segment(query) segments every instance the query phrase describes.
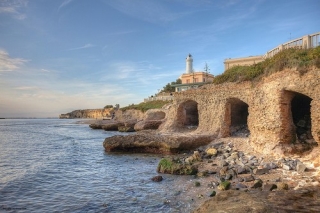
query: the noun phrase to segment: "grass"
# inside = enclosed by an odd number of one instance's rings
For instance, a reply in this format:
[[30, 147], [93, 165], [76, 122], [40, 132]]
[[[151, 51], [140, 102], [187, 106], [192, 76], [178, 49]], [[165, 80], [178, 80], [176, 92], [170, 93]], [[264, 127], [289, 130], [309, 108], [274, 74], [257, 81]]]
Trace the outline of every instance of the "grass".
[[254, 65], [248, 66], [235, 66], [227, 70], [223, 73], [215, 77], [213, 81], [214, 84], [219, 84], [227, 82], [235, 82], [250, 81], [254, 80], [259, 79], [263, 76], [267, 76], [273, 73], [281, 71], [287, 68], [296, 68], [302, 75], [306, 72], [313, 66], [320, 68], [320, 46], [312, 49], [298, 49], [292, 48], [284, 50], [280, 52], [274, 56]]
[[150, 109], [157, 109], [161, 108], [166, 104], [173, 102], [171, 101], [164, 101], [159, 100], [155, 101], [143, 102], [138, 104], [134, 104], [121, 108], [120, 109], [124, 111], [131, 109], [139, 110], [143, 112], [144, 112]]

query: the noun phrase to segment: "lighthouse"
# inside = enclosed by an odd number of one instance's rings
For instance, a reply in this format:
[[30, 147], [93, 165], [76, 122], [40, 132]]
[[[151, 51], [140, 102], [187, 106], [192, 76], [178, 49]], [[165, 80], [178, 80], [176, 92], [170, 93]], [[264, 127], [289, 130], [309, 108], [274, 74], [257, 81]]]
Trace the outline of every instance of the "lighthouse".
[[189, 74], [193, 72], [193, 59], [191, 54], [189, 54], [186, 59], [186, 74]]

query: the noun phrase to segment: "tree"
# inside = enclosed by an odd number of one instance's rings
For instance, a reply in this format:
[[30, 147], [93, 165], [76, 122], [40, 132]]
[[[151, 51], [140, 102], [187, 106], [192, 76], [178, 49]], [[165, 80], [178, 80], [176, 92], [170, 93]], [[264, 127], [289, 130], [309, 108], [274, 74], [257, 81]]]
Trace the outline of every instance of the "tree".
[[113, 108], [113, 105], [106, 105], [104, 108], [104, 109]]
[[162, 92], [175, 92], [175, 87], [171, 86], [177, 84], [181, 84], [181, 82], [182, 84], [181, 79], [176, 79], [176, 80], [175, 82], [167, 83], [163, 88], [161, 91]]

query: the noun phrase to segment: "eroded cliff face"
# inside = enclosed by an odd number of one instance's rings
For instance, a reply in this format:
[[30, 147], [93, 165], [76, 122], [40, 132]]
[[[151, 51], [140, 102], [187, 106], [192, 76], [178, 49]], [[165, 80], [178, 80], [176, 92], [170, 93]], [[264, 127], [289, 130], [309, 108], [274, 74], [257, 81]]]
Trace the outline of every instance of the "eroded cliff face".
[[110, 108], [106, 109], [94, 109], [76, 110], [69, 113], [63, 114], [60, 115], [59, 118], [65, 118], [69, 119], [80, 118], [84, 118], [101, 119], [112, 116], [111, 115], [111, 114], [114, 110], [113, 108]]
[[217, 137], [226, 137], [231, 136], [240, 129], [246, 129], [246, 134], [250, 139], [251, 145], [258, 151], [267, 154], [283, 155], [284, 154], [305, 154], [313, 150], [313, 153], [319, 149], [315, 148], [320, 141], [320, 69], [315, 69], [303, 74], [295, 70], [285, 70], [264, 78], [258, 82], [229, 83], [220, 85], [207, 85], [196, 90], [191, 90], [175, 94], [175, 99], [172, 105], [168, 108], [166, 121], [161, 127], [161, 132], [178, 132], [184, 129], [194, 129], [193, 134], [211, 134]]

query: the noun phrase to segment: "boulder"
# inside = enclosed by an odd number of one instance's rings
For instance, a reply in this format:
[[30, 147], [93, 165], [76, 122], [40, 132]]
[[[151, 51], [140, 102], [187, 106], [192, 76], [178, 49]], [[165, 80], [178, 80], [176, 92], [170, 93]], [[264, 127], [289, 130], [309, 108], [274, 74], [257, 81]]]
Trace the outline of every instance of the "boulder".
[[162, 124], [162, 120], [146, 120], [144, 121], [140, 121], [136, 123], [134, 127], [135, 131], [147, 130], [152, 129], [158, 129], [161, 124]]
[[149, 130], [140, 131], [135, 134], [126, 135], [126, 136], [121, 135], [117, 135], [110, 137], [106, 138], [103, 144], [105, 151], [110, 152], [133, 152], [156, 153], [160, 153], [169, 154], [194, 149], [201, 146], [206, 145], [212, 141], [213, 137], [214, 136], [208, 135], [184, 136], [185, 135], [176, 136], [178, 135], [162, 135], [155, 131]]
[[217, 154], [217, 149], [213, 148], [209, 148], [206, 150], [206, 154], [210, 156], [216, 156]]
[[110, 123], [102, 125], [102, 129], [104, 129], [106, 131], [118, 131], [118, 127], [121, 125], [123, 125], [123, 123], [119, 122], [112, 122], [114, 123]]
[[151, 180], [155, 182], [161, 182], [163, 179], [163, 177], [159, 175], [158, 176], [154, 176]]
[[196, 166], [192, 165], [188, 165], [183, 163], [179, 160], [172, 159], [168, 158], [164, 158], [160, 160], [160, 161], [157, 168], [157, 172], [162, 173], [180, 175], [193, 175], [197, 174], [198, 170]]
[[129, 126], [130, 127], [126, 126], [119, 126], [118, 129], [119, 132], [134, 132], [135, 131], [134, 128]]

